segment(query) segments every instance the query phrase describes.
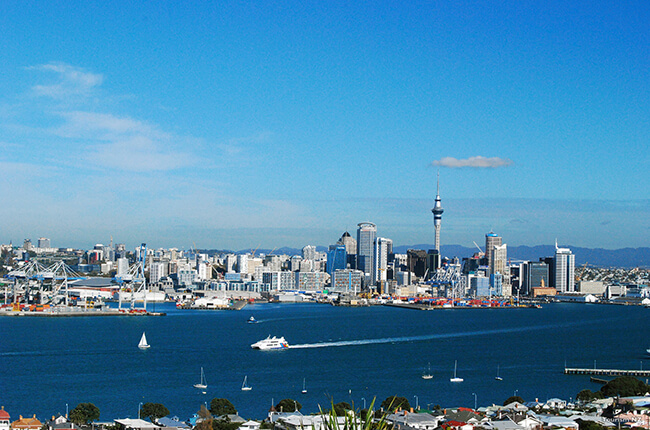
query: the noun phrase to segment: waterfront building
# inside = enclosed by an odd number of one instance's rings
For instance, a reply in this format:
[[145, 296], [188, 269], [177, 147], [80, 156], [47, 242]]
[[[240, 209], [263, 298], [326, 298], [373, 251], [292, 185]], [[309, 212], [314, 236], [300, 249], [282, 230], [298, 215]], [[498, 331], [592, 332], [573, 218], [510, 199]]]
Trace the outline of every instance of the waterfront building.
[[427, 267], [429, 270], [429, 278], [441, 267], [441, 255], [437, 249], [430, 249], [427, 253]]
[[248, 254], [241, 254], [237, 255], [237, 272], [241, 273], [242, 274], [247, 274], [248, 272]]
[[497, 272], [490, 275], [490, 281], [491, 295], [499, 296], [503, 296], [504, 294], [503, 290], [504, 278], [503, 274]]
[[434, 237], [435, 249], [440, 255], [440, 239], [441, 221], [444, 210], [441, 205], [441, 201], [439, 191], [439, 174], [438, 172], [437, 183], [437, 192], [435, 200], [434, 207], [430, 210], [433, 214], [434, 226]]
[[469, 275], [470, 294], [476, 297], [488, 297], [490, 294], [490, 278], [483, 276]]
[[15, 430], [41, 430], [43, 425], [36, 417], [36, 415], [30, 418], [25, 418], [21, 415], [18, 420], [11, 423], [11, 428]]
[[549, 269], [548, 264], [541, 262], [527, 262], [522, 264], [523, 272], [520, 294], [525, 295], [530, 295], [532, 291], [532, 288], [541, 287], [544, 285], [548, 285], [549, 275]]
[[567, 248], [559, 248], [556, 240], [555, 265], [555, 288], [558, 293], [575, 292], [575, 255]]
[[373, 256], [373, 260], [374, 266], [371, 281], [373, 285], [379, 282], [384, 282], [387, 280], [388, 256], [392, 251], [392, 240], [378, 236], [375, 240]]
[[599, 296], [603, 296], [606, 291], [606, 287], [602, 281], [582, 281], [582, 280], [578, 282], [578, 292], [585, 294], [591, 294]]
[[326, 272], [311, 272], [295, 272], [295, 288], [301, 291], [323, 291], [326, 279]]
[[327, 271], [332, 277], [335, 270], [345, 269], [347, 266], [347, 253], [345, 245], [331, 245], [327, 254]]
[[278, 272], [266, 272], [262, 274], [262, 282], [269, 285], [269, 291], [292, 290], [296, 290], [296, 277], [294, 272], [286, 272], [280, 271]]
[[42, 237], [38, 239], [38, 248], [45, 249], [51, 248], [50, 239]]
[[370, 222], [363, 222], [358, 224], [357, 237], [357, 269], [363, 271], [366, 276], [371, 278], [374, 265], [373, 257], [374, 253], [374, 245], [377, 233], [376, 225]]

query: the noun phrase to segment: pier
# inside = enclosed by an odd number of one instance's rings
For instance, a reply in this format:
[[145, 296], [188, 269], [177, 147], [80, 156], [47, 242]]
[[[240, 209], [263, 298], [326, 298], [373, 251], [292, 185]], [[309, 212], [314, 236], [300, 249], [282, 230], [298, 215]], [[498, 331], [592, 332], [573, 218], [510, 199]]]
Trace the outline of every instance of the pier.
[[628, 370], [612, 369], [580, 368], [564, 368], [564, 374], [587, 375], [619, 376], [631, 376], [650, 377], [650, 370]]

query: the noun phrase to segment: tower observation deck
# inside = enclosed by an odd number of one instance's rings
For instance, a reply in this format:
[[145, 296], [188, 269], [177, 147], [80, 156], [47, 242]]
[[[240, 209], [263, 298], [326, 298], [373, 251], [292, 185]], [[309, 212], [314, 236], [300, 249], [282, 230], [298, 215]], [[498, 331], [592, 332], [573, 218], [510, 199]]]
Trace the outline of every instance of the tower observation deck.
[[438, 172], [437, 183], [437, 193], [434, 206], [431, 210], [433, 214], [434, 225], [435, 243], [435, 248], [440, 255], [440, 235], [442, 215], [444, 211], [441, 205], [441, 199], [439, 193], [439, 174]]

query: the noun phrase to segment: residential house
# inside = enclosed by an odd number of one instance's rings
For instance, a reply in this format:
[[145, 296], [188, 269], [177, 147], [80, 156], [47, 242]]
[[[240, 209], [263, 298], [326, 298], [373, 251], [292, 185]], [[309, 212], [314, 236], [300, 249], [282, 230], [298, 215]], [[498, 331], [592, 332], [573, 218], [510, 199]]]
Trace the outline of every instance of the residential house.
[[10, 415], [4, 410], [4, 406], [1, 406], [0, 411], [0, 430], [9, 430], [10, 428]]
[[30, 418], [24, 418], [20, 415], [18, 420], [14, 421], [11, 425], [11, 429], [22, 430], [40, 430], [43, 425], [34, 415]]
[[260, 430], [261, 424], [260, 422], [249, 420], [239, 426], [238, 430]]
[[405, 411], [387, 415], [386, 417], [386, 421], [393, 424], [398, 428], [407, 427], [420, 430], [433, 430], [440, 426], [439, 425], [443, 418], [438, 416], [435, 416], [429, 413], [412, 413]]

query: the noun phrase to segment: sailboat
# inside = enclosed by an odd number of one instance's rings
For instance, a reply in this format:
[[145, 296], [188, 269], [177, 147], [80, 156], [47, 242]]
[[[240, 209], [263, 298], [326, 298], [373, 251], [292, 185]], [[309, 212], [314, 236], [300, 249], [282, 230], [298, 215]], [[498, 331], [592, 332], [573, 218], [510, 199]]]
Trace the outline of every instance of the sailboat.
[[147, 342], [145, 332], [143, 332], [142, 336], [138, 345], [138, 348], [143, 349], [143, 350], [146, 349], [150, 348], [150, 346]]
[[243, 383], [241, 389], [243, 391], [248, 391], [252, 390], [252, 387], [248, 386], [247, 383], [247, 374], [244, 378]]
[[303, 387], [301, 392], [302, 394], [306, 394], [307, 392], [305, 382], [305, 378], [303, 378]]
[[463, 378], [461, 378], [457, 377], [457, 360], [455, 360], [454, 373], [454, 377], [452, 378], [450, 378], [450, 382], [463, 382]]
[[429, 380], [433, 378], [433, 374], [431, 373], [430, 364], [429, 362], [427, 372], [423, 373], [422, 378], [426, 380]]
[[196, 384], [192, 385], [196, 388], [201, 389], [203, 390], [207, 388], [207, 382], [204, 373], [203, 367], [201, 367], [201, 373], [200, 382]]
[[499, 376], [499, 366], [497, 366], [497, 373], [495, 379], [495, 380], [500, 381], [504, 380], [503, 379], [503, 378]]

